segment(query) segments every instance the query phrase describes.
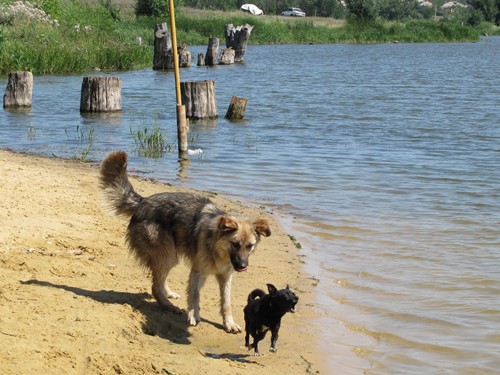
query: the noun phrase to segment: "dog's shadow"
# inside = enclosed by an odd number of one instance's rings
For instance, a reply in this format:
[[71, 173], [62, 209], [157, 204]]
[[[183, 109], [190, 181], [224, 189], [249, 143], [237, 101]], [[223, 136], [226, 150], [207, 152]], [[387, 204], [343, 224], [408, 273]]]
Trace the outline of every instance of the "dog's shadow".
[[19, 281], [24, 285], [33, 285], [61, 289], [75, 294], [76, 295], [90, 298], [98, 302], [106, 304], [112, 304], [129, 305], [134, 309], [140, 312], [146, 317], [146, 322], [143, 323], [142, 330], [146, 335], [157, 336], [178, 344], [190, 344], [188, 327], [189, 327], [185, 314], [176, 314], [162, 310], [154, 299], [147, 293], [137, 293], [119, 292], [111, 290], [99, 290], [95, 291], [71, 286], [33, 279], [26, 281]]

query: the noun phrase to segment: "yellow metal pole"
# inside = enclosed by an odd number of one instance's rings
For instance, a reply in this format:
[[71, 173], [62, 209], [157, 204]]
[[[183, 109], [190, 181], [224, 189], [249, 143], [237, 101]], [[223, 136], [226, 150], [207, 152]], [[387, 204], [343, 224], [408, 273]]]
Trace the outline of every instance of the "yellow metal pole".
[[178, 55], [177, 41], [176, 32], [175, 19], [174, 0], [169, 0], [169, 7], [171, 27], [172, 37], [172, 48], [173, 52], [174, 70], [175, 77], [176, 95], [177, 105], [181, 105], [180, 78], [179, 68]]
[[188, 127], [189, 127], [186, 115], [185, 107], [182, 102], [180, 87], [179, 59], [178, 54], [175, 19], [174, 0], [169, 0], [169, 8], [171, 28], [172, 38], [172, 48], [174, 65], [174, 69], [176, 93], [176, 100], [177, 106], [176, 110], [177, 118], [178, 145], [179, 157], [181, 159], [187, 159], [188, 144], [187, 139]]

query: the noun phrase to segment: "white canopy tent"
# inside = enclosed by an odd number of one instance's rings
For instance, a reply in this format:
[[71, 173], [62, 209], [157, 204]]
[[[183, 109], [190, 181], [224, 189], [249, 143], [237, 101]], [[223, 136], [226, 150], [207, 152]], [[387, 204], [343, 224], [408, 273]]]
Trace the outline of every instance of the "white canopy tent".
[[252, 4], [243, 4], [240, 9], [244, 11], [248, 12], [254, 15], [262, 15], [264, 12], [256, 6]]

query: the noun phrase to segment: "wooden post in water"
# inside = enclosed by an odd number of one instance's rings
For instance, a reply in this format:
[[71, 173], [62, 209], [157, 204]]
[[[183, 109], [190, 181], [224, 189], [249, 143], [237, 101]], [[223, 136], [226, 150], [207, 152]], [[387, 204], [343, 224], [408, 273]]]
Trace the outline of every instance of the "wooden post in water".
[[80, 112], [85, 113], [108, 112], [114, 112], [122, 110], [121, 92], [122, 82], [120, 78], [114, 77], [84, 77], [82, 82], [81, 95]]
[[181, 82], [181, 88], [182, 102], [186, 108], [186, 117], [192, 119], [215, 119], [218, 117], [217, 110], [215, 92], [215, 82], [212, 80], [208, 80], [204, 81], [186, 82]]
[[179, 66], [182, 67], [190, 67], [191, 65], [191, 54], [189, 50], [187, 48], [187, 44], [183, 44], [180, 49], [179, 53], [178, 54], [179, 62]]
[[30, 71], [17, 71], [15, 72], [10, 72], [8, 78], [8, 82], [5, 94], [3, 98], [3, 108], [32, 107], [32, 101], [33, 75]]
[[235, 60], [235, 51], [231, 48], [225, 48], [221, 50], [221, 55], [219, 60], [219, 64], [223, 65], [227, 65], [234, 64]]
[[205, 61], [204, 56], [202, 52], [200, 52], [199, 54], [198, 52], [197, 65], [198, 66], [205, 66]]
[[243, 119], [247, 104], [248, 100], [244, 98], [241, 98], [234, 96], [231, 99], [227, 112], [225, 116], [226, 119], [235, 120]]
[[234, 62], [243, 62], [243, 57], [246, 51], [248, 40], [250, 36], [253, 26], [248, 24], [234, 28], [233, 24], [225, 24], [225, 29], [226, 47], [231, 48], [235, 50], [235, 55]]
[[166, 23], [156, 24], [155, 31], [154, 48], [153, 69], [158, 70], [173, 69], [174, 65], [173, 63], [172, 44], [170, 33], [168, 27]]
[[205, 64], [209, 66], [213, 66], [218, 65], [218, 56], [219, 44], [219, 40], [218, 38], [214, 38], [210, 37], [209, 40], [207, 50], [205, 57]]

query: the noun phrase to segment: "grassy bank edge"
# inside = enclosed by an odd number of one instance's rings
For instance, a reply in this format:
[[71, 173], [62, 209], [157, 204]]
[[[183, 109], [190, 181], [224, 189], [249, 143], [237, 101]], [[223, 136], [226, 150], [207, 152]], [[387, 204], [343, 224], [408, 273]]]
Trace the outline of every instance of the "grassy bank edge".
[[[8, 22], [0, 23], [0, 74], [4, 75], [11, 71], [28, 70], [37, 75], [79, 73], [94, 70], [105, 70], [114, 71], [138, 69], [151, 66], [152, 62], [154, 37], [153, 32], [155, 24], [167, 21], [152, 17], [135, 17], [131, 8], [111, 8], [106, 2], [91, 4], [74, 0], [46, 10], [50, 22], [34, 21], [27, 16]], [[373, 21], [369, 22], [348, 22], [328, 18], [310, 17], [301, 18], [273, 16], [255, 16], [241, 12], [202, 11], [188, 8], [180, 8], [176, 16], [178, 42], [190, 45], [205, 45], [210, 37], [219, 37], [224, 44], [224, 26], [229, 23], [236, 25], [250, 24], [254, 27], [249, 43], [256, 45], [290, 44], [387, 43], [450, 42], [474, 42], [479, 40], [481, 34], [500, 34], [499, 29], [485, 23], [479, 27], [469, 27], [453, 21], [412, 20], [404, 22]]]

